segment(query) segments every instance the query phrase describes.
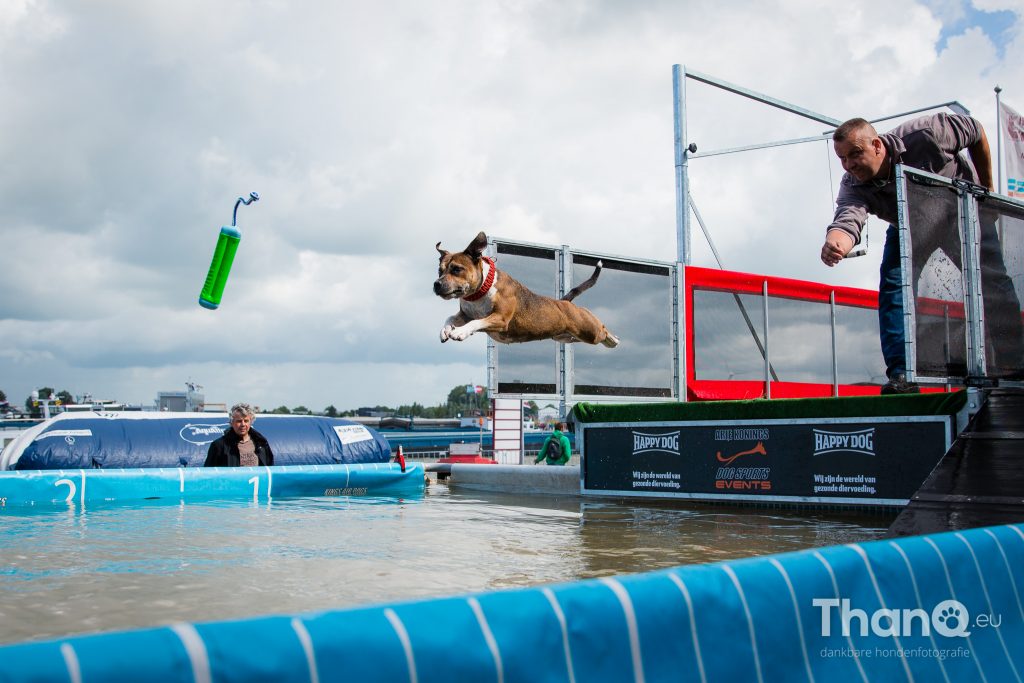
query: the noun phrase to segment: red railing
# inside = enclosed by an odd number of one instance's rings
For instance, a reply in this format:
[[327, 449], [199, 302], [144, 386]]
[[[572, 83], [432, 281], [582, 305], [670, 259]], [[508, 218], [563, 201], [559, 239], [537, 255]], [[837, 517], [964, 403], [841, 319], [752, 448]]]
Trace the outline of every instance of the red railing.
[[[836, 305], [878, 310], [878, 291], [829, 285], [793, 279], [690, 266], [685, 271], [687, 375], [687, 400], [757, 399], [765, 397], [770, 389], [770, 398], [794, 398], [844, 396], [877, 395], [882, 387], [877, 384], [839, 384], [773, 381], [766, 387], [765, 381], [755, 380], [697, 379], [694, 331], [694, 290], [700, 290], [744, 294], [763, 295], [763, 284], [767, 281], [769, 297], [773, 297], [828, 304], [834, 293]], [[936, 387], [928, 391], [942, 391]], [[755, 330], [759, 336], [763, 330]], [[948, 306], [948, 302], [937, 302]]]

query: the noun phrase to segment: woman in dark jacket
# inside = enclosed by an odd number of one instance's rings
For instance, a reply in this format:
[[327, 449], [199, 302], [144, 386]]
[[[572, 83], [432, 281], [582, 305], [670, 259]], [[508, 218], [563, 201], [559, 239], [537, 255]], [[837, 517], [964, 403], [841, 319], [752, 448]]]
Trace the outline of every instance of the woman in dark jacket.
[[248, 403], [239, 403], [232, 407], [230, 413], [231, 425], [220, 438], [211, 443], [204, 466], [244, 466], [273, 465], [273, 454], [269, 443], [265, 437], [250, 426], [256, 417], [253, 409]]

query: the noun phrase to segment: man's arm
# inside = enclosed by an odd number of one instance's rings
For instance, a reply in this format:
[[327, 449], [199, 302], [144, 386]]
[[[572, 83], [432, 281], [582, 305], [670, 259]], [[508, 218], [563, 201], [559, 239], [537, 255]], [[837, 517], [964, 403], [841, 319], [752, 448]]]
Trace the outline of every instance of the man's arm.
[[851, 235], [842, 230], [837, 229], [833, 229], [828, 231], [821, 253], [821, 260], [827, 266], [832, 267], [842, 260], [854, 245], [854, 241]]
[[995, 190], [992, 175], [992, 163], [990, 147], [984, 129], [979, 125], [980, 136], [979, 140], [967, 148], [969, 154], [979, 178], [979, 184], [991, 190]]
[[827, 228], [826, 239], [822, 247], [820, 258], [825, 265], [832, 267], [842, 260], [860, 240], [860, 236], [868, 215], [868, 208], [863, 198], [854, 190], [849, 187], [845, 179], [841, 185], [836, 202], [837, 208], [832, 222]]
[[549, 435], [543, 443], [541, 448], [538, 452], [538, 454], [535, 459], [535, 464], [540, 463], [546, 456], [546, 452], [548, 444], [552, 437]]
[[219, 440], [216, 440], [211, 443], [208, 449], [207, 457], [204, 463], [204, 467], [220, 466], [221, 462], [218, 462], [220, 449], [218, 448]]

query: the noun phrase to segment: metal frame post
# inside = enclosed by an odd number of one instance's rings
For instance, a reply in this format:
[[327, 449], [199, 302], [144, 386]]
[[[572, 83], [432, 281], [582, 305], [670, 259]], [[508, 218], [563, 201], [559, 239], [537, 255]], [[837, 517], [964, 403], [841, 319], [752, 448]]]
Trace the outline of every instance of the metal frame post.
[[983, 380], [987, 372], [985, 353], [984, 316], [981, 282], [979, 225], [976, 199], [972, 194], [958, 187], [956, 190], [960, 196], [961, 212], [961, 224], [963, 239], [963, 270], [965, 290], [965, 299], [968, 329], [967, 377], [969, 384], [972, 380]]
[[685, 282], [685, 267], [681, 262], [677, 262], [674, 267], [672, 291], [673, 314], [674, 318], [673, 323], [673, 389], [677, 401], [687, 401], [687, 350], [686, 327], [687, 304]]
[[[574, 392], [573, 367], [573, 352], [570, 344], [558, 343], [558, 365], [560, 389], [559, 394], [559, 413], [561, 418], [565, 420], [570, 399]], [[562, 245], [558, 253], [558, 297], [560, 298], [570, 291], [572, 287], [572, 257], [569, 245]]]
[[[496, 342], [488, 336], [486, 344], [486, 382], [488, 390], [488, 395], [493, 401], [498, 392], [497, 361], [497, 353]], [[486, 250], [487, 255], [493, 259], [497, 256], [497, 246], [491, 238], [488, 238], [488, 242]]]
[[690, 227], [688, 197], [689, 199], [688, 164], [687, 157], [685, 99], [685, 84], [686, 74], [685, 67], [677, 64], [672, 66], [673, 80], [676, 196], [677, 261], [689, 266], [690, 260]]
[[838, 397], [839, 391], [837, 349], [836, 312], [835, 295], [835, 291], [831, 290], [829, 300], [830, 312], [831, 346], [832, 368], [832, 378], [833, 382], [832, 393], [833, 397]]
[[903, 307], [903, 313], [906, 377], [911, 383], [916, 380], [917, 353], [916, 344], [916, 310], [913, 299], [911, 278], [913, 273], [912, 262], [912, 246], [909, 234], [907, 203], [906, 175], [902, 164], [895, 164], [895, 178], [897, 201], [897, 213], [900, 260], [902, 275], [901, 295]]
[[770, 359], [769, 323], [768, 316], [768, 283], [766, 279], [762, 285], [763, 307], [764, 360], [765, 398], [771, 399], [771, 382], [773, 370], [771, 366]]
[[1004, 194], [1003, 178], [1002, 171], [1002, 117], [1000, 103], [1001, 86], [996, 85], [994, 89], [996, 97], [997, 148], [996, 153], [996, 164], [998, 180], [996, 191], [999, 194]]

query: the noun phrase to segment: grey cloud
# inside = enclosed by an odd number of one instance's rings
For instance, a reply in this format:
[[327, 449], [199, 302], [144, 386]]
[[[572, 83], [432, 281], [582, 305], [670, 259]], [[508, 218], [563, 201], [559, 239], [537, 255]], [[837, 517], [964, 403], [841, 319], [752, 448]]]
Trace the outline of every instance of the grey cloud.
[[[437, 396], [458, 382], [484, 383], [484, 339], [440, 345], [436, 332], [454, 306], [431, 295], [438, 241], [459, 249], [481, 228], [499, 236], [669, 262], [676, 257], [670, 66], [675, 62], [836, 117], [882, 114], [955, 98], [968, 102], [990, 128], [991, 78], [1022, 83], [1019, 31], [1001, 60], [973, 34], [935, 54], [935, 26], [919, 19], [920, 6], [875, 2], [839, 27], [827, 7], [694, 3], [474, 3], [452, 0], [433, 3], [338, 3], [296, 7], [289, 3], [31, 3], [21, 15], [0, 8], [0, 153], [6, 161], [0, 175], [0, 387], [15, 399], [41, 383], [135, 401], [192, 379], [233, 401], [232, 384], [266, 402], [350, 405]], [[816, 259], [840, 171], [823, 144], [692, 162], [693, 194], [730, 269], [874, 287], [882, 230], [873, 230], [871, 256], [829, 270]], [[822, 127], [689, 83], [690, 135], [703, 150], [821, 133]], [[263, 200], [238, 212], [243, 239], [220, 311], [203, 311], [195, 304], [220, 226], [229, 223], [234, 200], [255, 189]], [[616, 325], [624, 305], [634, 314], [659, 315], [651, 301], [605, 300], [596, 288], [585, 301]], [[608, 372], [637, 371], [636, 356], [607, 354]], [[873, 33], [869, 17], [888, 12], [900, 36]], [[694, 225], [693, 264], [713, 265], [710, 252]], [[628, 340], [643, 355], [645, 339]]]

